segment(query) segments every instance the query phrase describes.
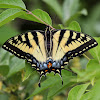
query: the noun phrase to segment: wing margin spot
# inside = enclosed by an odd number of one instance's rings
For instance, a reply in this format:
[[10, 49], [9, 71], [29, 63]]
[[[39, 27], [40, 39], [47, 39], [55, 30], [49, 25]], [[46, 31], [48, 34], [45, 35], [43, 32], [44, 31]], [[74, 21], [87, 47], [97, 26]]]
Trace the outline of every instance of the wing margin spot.
[[[2, 47], [3, 48], [8, 51], [15, 55], [16, 56], [20, 58], [25, 59], [25, 52], [24, 52], [16, 47], [15, 47], [9, 43], [7, 42], [6, 41]], [[15, 54], [15, 52], [16, 52], [16, 53]], [[22, 56], [22, 57], [21, 58], [21, 56]]]

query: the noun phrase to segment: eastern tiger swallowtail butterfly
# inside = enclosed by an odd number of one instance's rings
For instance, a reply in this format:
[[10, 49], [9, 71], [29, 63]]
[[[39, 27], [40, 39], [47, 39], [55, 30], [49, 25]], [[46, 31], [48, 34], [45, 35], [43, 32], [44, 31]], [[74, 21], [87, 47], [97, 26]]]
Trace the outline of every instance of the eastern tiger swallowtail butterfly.
[[2, 47], [6, 50], [12, 53], [16, 56], [22, 59], [26, 59], [28, 63], [29, 62], [30, 62], [32, 67], [36, 69], [40, 74], [39, 87], [40, 85], [40, 81], [42, 76], [53, 71], [54, 73], [58, 73], [61, 77], [62, 78], [61, 74], [61, 70], [65, 68], [63, 67], [68, 64], [69, 60], [73, 58], [74, 57], [79, 56], [90, 49], [98, 45], [98, 43], [90, 36], [89, 35], [78, 32], [77, 32], [70, 30], [62, 29], [61, 31], [60, 29], [56, 30], [57, 29], [51, 30], [50, 27], [47, 27], [45, 31], [39, 30], [33, 30], [33, 31], [22, 34], [19, 35], [11, 38], [4, 43]]

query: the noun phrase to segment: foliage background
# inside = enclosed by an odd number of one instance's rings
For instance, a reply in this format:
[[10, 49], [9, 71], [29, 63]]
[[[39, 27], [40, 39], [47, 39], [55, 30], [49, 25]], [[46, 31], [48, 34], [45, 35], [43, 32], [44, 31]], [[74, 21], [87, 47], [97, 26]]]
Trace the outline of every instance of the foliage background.
[[[62, 86], [60, 77], [57, 75], [54, 76], [53, 73], [48, 74], [46, 78], [44, 77], [42, 78], [41, 83], [41, 88], [38, 87], [39, 74], [33, 69], [31, 69], [31, 66], [26, 61], [19, 59], [10, 53], [4, 50], [0, 47], [0, 100], [23, 100], [27, 98], [31, 100], [53, 100], [87, 100], [100, 100], [100, 85], [99, 87], [100, 81], [100, 77], [99, 79], [100, 73], [100, 50], [99, 52], [100, 46], [98, 45], [99, 46], [89, 51], [94, 59], [90, 60], [90, 56], [88, 61], [84, 56], [78, 57], [77, 57], [70, 61], [69, 65], [65, 67], [67, 68], [68, 67], [72, 69], [77, 75], [73, 73], [69, 72], [65, 70], [62, 71], [63, 81], [64, 79], [64, 85]], [[27, 9], [31, 11], [41, 19], [50, 25], [57, 29], [65, 29], [63, 28], [71, 29], [77, 31], [81, 31], [90, 35], [93, 37], [95, 36], [98, 43], [100, 43], [100, 38], [99, 40], [100, 32], [100, 0], [22, 0], [24, 1], [18, 0], [0, 0], [0, 46], [8, 39], [18, 34], [23, 33], [30, 30], [44, 30], [46, 26], [32, 16], [27, 16], [27, 14], [21, 10], [25, 9], [25, 4]], [[40, 9], [44, 11], [46, 12], [44, 12], [40, 11]], [[48, 13], [49, 15], [46, 14]]]

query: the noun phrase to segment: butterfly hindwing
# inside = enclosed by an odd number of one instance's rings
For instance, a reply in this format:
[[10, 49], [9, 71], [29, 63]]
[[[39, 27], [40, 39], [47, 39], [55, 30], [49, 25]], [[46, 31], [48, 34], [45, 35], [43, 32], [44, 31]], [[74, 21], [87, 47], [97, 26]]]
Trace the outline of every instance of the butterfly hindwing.
[[2, 47], [12, 53], [18, 57], [23, 59], [27, 59], [29, 62], [33, 63], [33, 59], [37, 60], [39, 62], [46, 61], [46, 56], [44, 44], [44, 37], [43, 33], [42, 35], [43, 31], [32, 31], [34, 32], [30, 32], [16, 36], [11, 38], [7, 41], [6, 41]]
[[74, 57], [79, 56], [85, 52], [86, 51], [96, 46], [97, 46], [97, 42], [91, 37], [89, 35], [77, 32], [70, 30], [57, 30], [53, 31], [53, 39], [52, 37], [53, 44], [52, 55], [54, 60], [59, 60], [65, 57], [65, 56], [67, 57], [66, 62], [67, 62]]

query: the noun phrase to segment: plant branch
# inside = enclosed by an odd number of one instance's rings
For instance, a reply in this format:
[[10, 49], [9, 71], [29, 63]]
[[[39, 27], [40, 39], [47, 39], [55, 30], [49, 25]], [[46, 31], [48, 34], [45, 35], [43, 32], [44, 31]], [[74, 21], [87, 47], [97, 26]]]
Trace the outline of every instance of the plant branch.
[[89, 60], [91, 59], [85, 54], [82, 55], [85, 57]]
[[26, 9], [27, 12], [29, 12], [27, 13], [31, 15], [43, 23], [48, 26], [52, 29], [56, 29], [54, 28], [53, 27], [49, 25], [45, 22], [35, 15], [30, 11]]

